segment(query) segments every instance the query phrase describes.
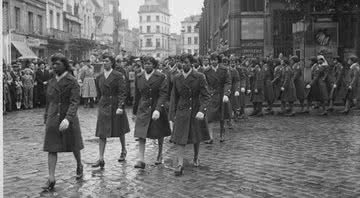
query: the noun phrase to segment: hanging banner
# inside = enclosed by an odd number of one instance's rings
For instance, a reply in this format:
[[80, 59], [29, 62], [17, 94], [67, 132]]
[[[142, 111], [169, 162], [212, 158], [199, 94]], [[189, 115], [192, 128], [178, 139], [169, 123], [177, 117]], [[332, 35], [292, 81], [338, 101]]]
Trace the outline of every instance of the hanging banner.
[[328, 57], [332, 57], [338, 55], [338, 23], [334, 22], [318, 22], [314, 23], [314, 39], [316, 46], [315, 45], [316, 52], [317, 54], [321, 54], [328, 58]]

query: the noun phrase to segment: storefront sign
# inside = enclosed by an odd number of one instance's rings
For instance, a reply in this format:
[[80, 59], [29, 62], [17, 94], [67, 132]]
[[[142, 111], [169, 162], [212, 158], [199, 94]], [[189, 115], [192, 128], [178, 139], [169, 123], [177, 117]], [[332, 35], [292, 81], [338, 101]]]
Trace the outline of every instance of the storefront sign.
[[338, 23], [332, 22], [319, 22], [314, 24], [314, 39], [316, 46], [316, 51], [318, 54], [322, 54], [328, 57], [337, 55], [338, 49]]
[[241, 39], [243, 40], [260, 39], [264, 39], [264, 19], [262, 18], [243, 18], [241, 22]]
[[26, 37], [25, 36], [13, 33], [11, 33], [11, 41], [24, 42], [26, 42]]
[[40, 45], [46, 45], [48, 44], [47, 40], [39, 39], [30, 37], [28, 38], [27, 39], [27, 44], [31, 47], [40, 47]]
[[264, 56], [264, 41], [262, 40], [242, 40], [241, 43], [241, 54], [242, 56], [251, 57], [260, 57]]

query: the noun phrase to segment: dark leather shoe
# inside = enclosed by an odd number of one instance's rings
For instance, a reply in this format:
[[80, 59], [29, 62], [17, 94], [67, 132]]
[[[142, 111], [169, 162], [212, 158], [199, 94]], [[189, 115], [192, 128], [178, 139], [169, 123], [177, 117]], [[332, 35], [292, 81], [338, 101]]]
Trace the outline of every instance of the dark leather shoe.
[[81, 165], [77, 167], [76, 172], [76, 179], [81, 179], [83, 176], [83, 165]]
[[53, 190], [56, 183], [56, 181], [52, 181], [48, 180], [46, 184], [44, 184], [46, 185], [42, 187], [42, 189], [50, 191], [51, 190]]
[[174, 174], [175, 172], [175, 176], [179, 176], [183, 175], [183, 171], [184, 169], [182, 165], [179, 165], [175, 171]]
[[163, 163], [163, 159], [161, 155], [159, 158], [158, 156], [156, 163], [155, 161], [155, 165], [159, 165]]
[[134, 168], [141, 169], [145, 169], [146, 164], [144, 162], [140, 161], [139, 161], [135, 164]]
[[118, 158], [118, 162], [122, 162], [126, 160], [127, 151], [123, 152], [122, 152], [119, 159]]
[[99, 159], [95, 164], [92, 165], [93, 168], [98, 168], [96, 167], [104, 168], [105, 164], [104, 160], [100, 161]]

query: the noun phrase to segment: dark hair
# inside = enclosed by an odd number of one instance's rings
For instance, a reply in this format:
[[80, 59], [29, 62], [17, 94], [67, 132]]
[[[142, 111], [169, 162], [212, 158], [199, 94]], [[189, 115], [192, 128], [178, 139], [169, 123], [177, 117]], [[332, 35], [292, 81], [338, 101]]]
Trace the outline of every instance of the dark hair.
[[358, 61], [358, 57], [356, 55], [352, 55], [348, 58], [354, 63], [356, 63]]
[[59, 54], [54, 54], [51, 58], [51, 62], [54, 63], [57, 61], [58, 61], [62, 62], [65, 68], [65, 70], [70, 71], [68, 72], [72, 72], [72, 68], [70, 67], [68, 59], [62, 54], [58, 53]]
[[146, 56], [142, 58], [142, 63], [144, 66], [146, 62], [151, 62], [153, 64], [154, 68], [157, 68], [158, 67], [158, 63], [157, 59], [156, 61], [154, 57], [150, 56]]
[[189, 60], [191, 64], [195, 62], [194, 57], [190, 54], [183, 54], [181, 57], [181, 61], [184, 62], [185, 62], [186, 58], [187, 59]]
[[115, 64], [115, 58], [112, 56], [108, 54], [104, 54], [103, 56], [102, 54], [102, 59], [106, 59], [107, 57], [111, 62], [111, 67], [114, 69], [116, 65]]
[[43, 61], [42, 61], [38, 62], [39, 67], [42, 63], [43, 64], [45, 65], [45, 62]]

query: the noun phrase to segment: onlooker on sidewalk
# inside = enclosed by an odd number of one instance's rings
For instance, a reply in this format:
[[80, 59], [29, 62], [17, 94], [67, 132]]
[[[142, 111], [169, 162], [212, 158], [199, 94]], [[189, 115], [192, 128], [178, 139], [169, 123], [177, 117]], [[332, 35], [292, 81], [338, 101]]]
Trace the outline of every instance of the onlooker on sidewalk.
[[50, 74], [49, 73], [46, 69], [45, 71], [45, 64], [44, 62], [40, 62], [39, 64], [39, 68], [36, 73], [36, 77], [35, 79], [37, 86], [37, 104], [34, 104], [41, 107], [45, 105], [46, 101], [45, 90], [46, 90], [47, 82], [50, 78]]
[[24, 74], [22, 77], [23, 88], [24, 94], [24, 105], [25, 109], [32, 109], [33, 107], [33, 94], [34, 82], [33, 75], [31, 69], [27, 68], [24, 70]]
[[18, 110], [21, 108], [22, 101], [23, 97], [23, 86], [22, 82], [20, 78], [20, 76], [16, 76], [15, 82], [16, 88], [16, 106]]

